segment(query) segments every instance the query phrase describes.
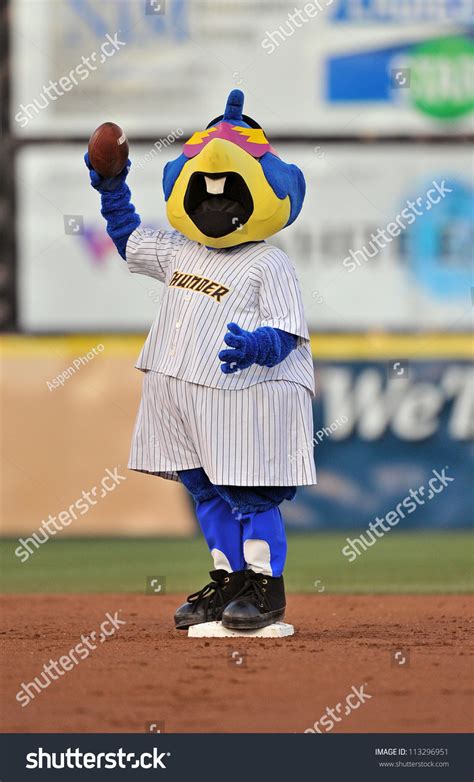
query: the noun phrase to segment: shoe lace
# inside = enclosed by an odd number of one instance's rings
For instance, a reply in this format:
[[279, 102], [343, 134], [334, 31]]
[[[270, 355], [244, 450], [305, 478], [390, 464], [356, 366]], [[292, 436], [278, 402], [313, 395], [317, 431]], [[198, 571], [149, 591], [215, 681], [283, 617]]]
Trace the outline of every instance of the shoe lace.
[[260, 607], [263, 607], [268, 602], [265, 594], [266, 590], [264, 586], [265, 581], [257, 578], [249, 572], [242, 588], [237, 594], [234, 599], [239, 599], [244, 598], [252, 600], [256, 600]]
[[208, 612], [214, 605], [218, 597], [223, 604], [222, 590], [221, 585], [217, 582], [211, 581], [201, 589], [191, 594], [187, 597], [187, 601], [192, 604], [193, 614], [204, 600], [208, 601], [205, 607], [207, 617]]

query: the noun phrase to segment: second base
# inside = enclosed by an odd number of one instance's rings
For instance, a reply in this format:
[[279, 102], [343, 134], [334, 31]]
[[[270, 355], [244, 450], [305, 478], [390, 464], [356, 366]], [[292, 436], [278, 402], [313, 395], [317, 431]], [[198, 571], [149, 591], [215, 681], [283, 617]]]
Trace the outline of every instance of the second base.
[[223, 626], [221, 622], [214, 621], [212, 622], [202, 623], [192, 626], [188, 630], [188, 637], [200, 638], [221, 637], [247, 637], [270, 638], [277, 638], [294, 635], [294, 629], [292, 625], [282, 622], [277, 622], [264, 628], [248, 631], [237, 631], [228, 629]]

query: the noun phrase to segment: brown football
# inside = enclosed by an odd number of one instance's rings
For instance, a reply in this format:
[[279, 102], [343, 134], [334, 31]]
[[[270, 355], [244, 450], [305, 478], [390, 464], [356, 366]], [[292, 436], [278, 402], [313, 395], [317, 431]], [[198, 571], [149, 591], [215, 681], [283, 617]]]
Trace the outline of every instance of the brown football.
[[129, 151], [129, 147], [128, 140], [125, 133], [117, 124], [110, 122], [105, 122], [98, 127], [91, 136], [89, 141], [88, 148], [89, 160], [93, 168], [104, 177], [112, 177], [118, 175], [124, 168], [127, 162]]

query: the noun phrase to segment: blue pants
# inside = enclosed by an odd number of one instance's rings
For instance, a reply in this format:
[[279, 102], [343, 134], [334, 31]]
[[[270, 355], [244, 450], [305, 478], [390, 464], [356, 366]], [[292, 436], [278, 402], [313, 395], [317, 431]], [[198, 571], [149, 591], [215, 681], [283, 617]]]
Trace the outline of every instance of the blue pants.
[[202, 468], [180, 471], [179, 477], [196, 501], [196, 512], [203, 533], [212, 555], [216, 569], [223, 569], [231, 572], [248, 567], [257, 572], [272, 576], [280, 576], [283, 571], [286, 557], [287, 545], [282, 517], [278, 506], [285, 499], [292, 500], [296, 493], [295, 487], [254, 487], [214, 486]]

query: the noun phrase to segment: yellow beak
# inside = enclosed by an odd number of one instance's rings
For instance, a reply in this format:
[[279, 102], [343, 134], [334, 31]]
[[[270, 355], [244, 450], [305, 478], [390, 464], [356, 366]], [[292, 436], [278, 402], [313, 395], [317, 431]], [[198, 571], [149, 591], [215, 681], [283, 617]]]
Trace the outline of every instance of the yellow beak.
[[[267, 182], [260, 162], [240, 147], [229, 140], [221, 139], [213, 139], [204, 147], [200, 153], [186, 163], [176, 181], [167, 202], [167, 215], [172, 226], [190, 239], [209, 246], [219, 248], [230, 247], [250, 241], [260, 241], [278, 232], [288, 222], [290, 211], [289, 197], [280, 200]], [[250, 192], [253, 202], [253, 210], [247, 221], [224, 236], [210, 237], [201, 232], [185, 209], [184, 202], [186, 193], [191, 176], [196, 172], [212, 175], [230, 173], [238, 174], [242, 177]]]

